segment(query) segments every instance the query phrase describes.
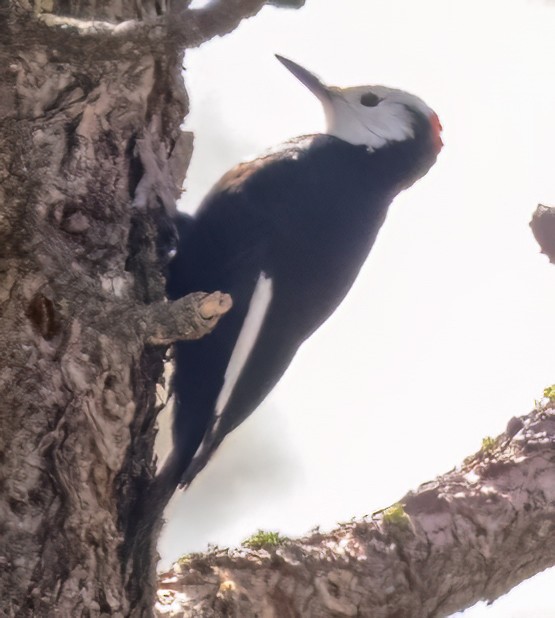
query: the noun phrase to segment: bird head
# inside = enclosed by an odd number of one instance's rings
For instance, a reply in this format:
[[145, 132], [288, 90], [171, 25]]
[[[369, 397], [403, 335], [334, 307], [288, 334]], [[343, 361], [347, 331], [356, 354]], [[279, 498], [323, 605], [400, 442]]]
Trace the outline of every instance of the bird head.
[[327, 133], [354, 145], [365, 145], [370, 152], [378, 149], [392, 142], [400, 142], [415, 138], [418, 126], [425, 122], [437, 154], [442, 148], [441, 132], [442, 128], [437, 115], [418, 97], [402, 90], [379, 86], [364, 86], [344, 88], [327, 86], [316, 76], [296, 63], [276, 54], [277, 59], [320, 100], [324, 108], [327, 124]]

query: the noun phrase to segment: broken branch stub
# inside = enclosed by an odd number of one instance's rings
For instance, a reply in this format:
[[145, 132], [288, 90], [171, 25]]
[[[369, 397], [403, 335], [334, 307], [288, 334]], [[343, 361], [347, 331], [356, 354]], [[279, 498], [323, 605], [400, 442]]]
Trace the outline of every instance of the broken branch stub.
[[203, 292], [196, 292], [172, 302], [160, 302], [147, 306], [143, 318], [147, 344], [154, 345], [169, 345], [177, 341], [198, 339], [211, 332], [216, 326], [220, 318], [232, 308], [232, 300], [230, 295], [220, 292], [214, 292], [210, 294]]

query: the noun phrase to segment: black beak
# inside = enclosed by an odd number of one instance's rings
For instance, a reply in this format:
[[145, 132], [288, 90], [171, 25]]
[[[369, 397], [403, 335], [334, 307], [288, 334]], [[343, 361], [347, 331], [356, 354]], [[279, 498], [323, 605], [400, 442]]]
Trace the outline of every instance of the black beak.
[[329, 101], [330, 97], [330, 92], [328, 87], [320, 81], [318, 77], [308, 71], [301, 66], [294, 62], [275, 53], [276, 58], [303, 84], [316, 96], [323, 102]]

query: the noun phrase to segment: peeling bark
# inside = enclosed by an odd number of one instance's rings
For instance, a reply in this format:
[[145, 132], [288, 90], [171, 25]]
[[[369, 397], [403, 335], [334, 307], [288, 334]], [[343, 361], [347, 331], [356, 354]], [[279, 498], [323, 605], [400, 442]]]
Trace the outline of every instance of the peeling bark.
[[485, 442], [483, 448], [459, 467], [406, 495], [393, 507], [339, 527], [326, 535], [317, 531], [305, 538], [258, 550], [215, 550], [205, 555], [185, 559], [160, 577], [158, 614], [200, 618], [239, 617], [324, 617], [351, 616], [373, 618], [441, 618], [468, 607], [480, 600], [493, 600], [521, 582], [555, 563], [555, 547], [551, 541], [555, 532], [555, 403], [549, 403], [524, 417], [511, 419], [506, 431], [495, 440]]

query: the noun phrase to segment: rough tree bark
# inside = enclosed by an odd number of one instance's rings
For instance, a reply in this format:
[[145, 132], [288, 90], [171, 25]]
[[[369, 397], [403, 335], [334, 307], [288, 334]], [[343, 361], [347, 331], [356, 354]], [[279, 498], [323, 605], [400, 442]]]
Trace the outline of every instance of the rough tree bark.
[[[551, 541], [555, 532], [555, 388], [550, 388], [542, 402], [529, 415], [509, 420], [506, 431], [495, 439], [484, 439], [482, 449], [455, 469], [407, 494], [396, 505], [358, 521], [352, 521], [324, 535], [318, 531], [305, 538], [285, 541], [256, 549], [218, 550], [185, 558], [160, 577], [157, 610], [159, 616], [175, 615], [185, 618], [256, 617], [278, 618], [289, 617], [442, 618], [482, 600], [494, 600], [524, 580], [555, 564], [555, 547]], [[543, 253], [555, 264], [555, 209], [539, 205], [530, 224]]]
[[165, 0], [34, 0], [0, 2], [0, 613], [4, 616], [134, 616], [151, 615], [155, 589], [155, 537], [137, 540], [144, 503], [148, 503], [154, 468], [153, 453], [156, 414], [161, 404], [155, 387], [161, 379], [166, 346], [177, 339], [196, 338], [210, 331], [232, 303], [227, 295], [198, 293], [174, 303], [165, 303], [162, 270], [175, 236], [171, 219], [192, 148], [192, 136], [179, 130], [188, 105], [181, 75], [183, 49], [230, 30], [261, 8], [265, 0], [230, 0], [202, 10], [188, 10], [188, 2], [166, 4]]

